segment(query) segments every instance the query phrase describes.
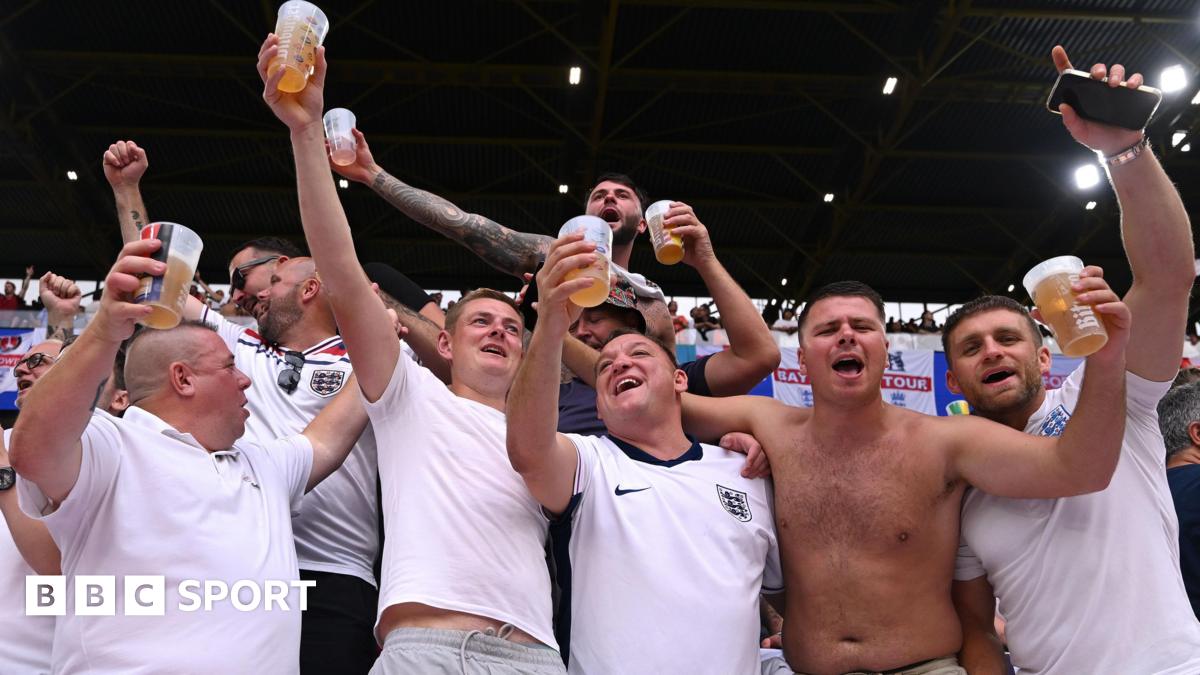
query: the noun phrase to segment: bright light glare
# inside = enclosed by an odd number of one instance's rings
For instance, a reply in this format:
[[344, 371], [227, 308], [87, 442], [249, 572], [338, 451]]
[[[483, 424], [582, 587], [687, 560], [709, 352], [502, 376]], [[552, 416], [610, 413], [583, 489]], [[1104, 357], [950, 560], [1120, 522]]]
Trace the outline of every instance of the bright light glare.
[[1100, 177], [1098, 167], [1094, 164], [1087, 164], [1076, 169], [1075, 174], [1075, 178], [1076, 184], [1079, 189], [1088, 189], [1097, 185], [1100, 181]]
[[72, 170], [67, 170], [67, 178], [71, 181], [75, 181], [79, 178], [76, 172]]
[[888, 77], [882, 90], [883, 95], [890, 95], [894, 92], [896, 87], [898, 83], [898, 78], [894, 77]]
[[1085, 210], [1094, 210], [1097, 205], [1097, 202], [1093, 201], [1088, 201], [1085, 205]]
[[788, 281], [787, 278], [782, 278], [781, 281], [781, 286], [786, 286]]
[[823, 198], [824, 202], [829, 203], [833, 202], [834, 198], [834, 194], [832, 193], [826, 193]]
[[1173, 65], [1161, 71], [1159, 88], [1165, 93], [1169, 93], [1181, 90], [1187, 87], [1188, 82], [1186, 73], [1181, 65]]
[[348, 189], [349, 185], [349, 181], [346, 179], [339, 179], [338, 182], [338, 186], [343, 189]]
[[1186, 144], [1185, 144], [1180, 148], [1181, 152], [1190, 152], [1190, 143]]
[[581, 67], [571, 67], [569, 71], [569, 85], [579, 85], [581, 81]]
[[561, 194], [565, 194], [567, 193], [569, 188], [568, 185], [564, 184], [560, 184], [558, 187], [558, 192]]
[[1173, 133], [1171, 139], [1171, 143], [1172, 147], [1178, 146], [1181, 141], [1187, 136], [1186, 132], [1178, 131]]
[[1008, 293], [1009, 292], [1013, 292], [1015, 288], [1015, 285], [1013, 284], [1009, 284], [1007, 288]]
[[1200, 105], [1200, 91], [1198, 91], [1196, 95], [1191, 99], [1191, 105]]

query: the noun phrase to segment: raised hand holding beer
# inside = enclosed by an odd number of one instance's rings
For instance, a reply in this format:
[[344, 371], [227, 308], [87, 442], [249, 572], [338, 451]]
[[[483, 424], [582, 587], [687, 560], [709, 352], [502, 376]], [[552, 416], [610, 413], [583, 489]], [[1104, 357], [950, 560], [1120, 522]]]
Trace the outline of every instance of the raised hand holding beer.
[[268, 69], [271, 62], [278, 54], [280, 47], [280, 38], [273, 33], [268, 35], [260, 48], [257, 63], [258, 72], [264, 84], [263, 99], [279, 119], [294, 132], [310, 127], [319, 128], [323, 136], [323, 89], [326, 71], [325, 47], [317, 47], [315, 51], [315, 68], [312, 76], [305, 87], [297, 93], [289, 93], [278, 90], [278, 84], [288, 69], [281, 68], [268, 75]]
[[[1031, 295], [1038, 307], [1031, 312], [1034, 318], [1050, 326], [1064, 354], [1071, 356], [1088, 356], [1101, 359], [1122, 359], [1128, 342], [1131, 319], [1129, 309], [1103, 278], [1103, 270], [1096, 266], [1086, 266], [1075, 272], [1065, 273], [1052, 270], [1050, 274], [1028, 276], [1027, 289], [1032, 285]], [[1042, 262], [1031, 274], [1046, 264]], [[1046, 262], [1051, 263], [1060, 260], [1056, 258]]]
[[142, 278], [146, 276], [156, 277], [165, 274], [167, 264], [154, 260], [150, 257], [161, 248], [162, 242], [157, 239], [139, 239], [126, 244], [105, 279], [99, 310], [89, 325], [88, 332], [95, 332], [98, 337], [110, 342], [120, 342], [132, 335], [136, 324], [150, 315], [154, 309], [148, 305], [136, 304], [133, 299], [142, 284]]
[[682, 202], [672, 202], [663, 222], [664, 226], [671, 236], [681, 238], [683, 250], [682, 261], [693, 268], [715, 260], [716, 258], [709, 232], [704, 224], [699, 220], [691, 206]]
[[375, 180], [381, 169], [375, 162], [365, 137], [358, 129], [354, 128], [351, 133], [355, 141], [355, 158], [350, 164], [340, 165], [331, 160], [330, 165], [334, 172], [349, 180], [369, 185]]
[[539, 326], [547, 322], [556, 329], [565, 333], [582, 312], [582, 307], [571, 299], [572, 295], [590, 288], [595, 281], [591, 276], [570, 275], [593, 266], [602, 255], [596, 252], [596, 243], [586, 240], [583, 232], [573, 232], [557, 239], [550, 245], [544, 265], [536, 275], [538, 298], [536, 305]]

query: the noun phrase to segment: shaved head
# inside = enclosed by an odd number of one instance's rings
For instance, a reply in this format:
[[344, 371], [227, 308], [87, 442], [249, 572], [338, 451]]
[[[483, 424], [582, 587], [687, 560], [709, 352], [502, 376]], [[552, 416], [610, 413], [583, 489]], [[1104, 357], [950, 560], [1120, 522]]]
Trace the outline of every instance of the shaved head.
[[316, 270], [315, 261], [310, 257], [295, 257], [287, 260], [279, 264], [276, 268], [276, 273], [286, 279], [297, 281], [318, 276]]
[[167, 382], [170, 364], [174, 362], [192, 364], [206, 352], [204, 335], [215, 331], [209, 326], [197, 321], [186, 321], [169, 330], [143, 329], [136, 334], [128, 348], [124, 372], [130, 404], [136, 403], [155, 393]]

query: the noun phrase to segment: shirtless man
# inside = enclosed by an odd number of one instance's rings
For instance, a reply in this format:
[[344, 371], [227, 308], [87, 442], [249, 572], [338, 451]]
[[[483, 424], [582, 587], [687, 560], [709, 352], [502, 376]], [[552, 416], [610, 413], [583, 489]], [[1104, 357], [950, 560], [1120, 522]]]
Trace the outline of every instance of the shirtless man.
[[785, 655], [794, 671], [819, 675], [853, 672], [951, 675], [964, 672], [952, 658], [961, 641], [961, 629], [949, 594], [957, 544], [960, 499], [968, 483], [993, 493], [1023, 498], [1080, 494], [1104, 489], [1114, 471], [1124, 427], [1124, 349], [1129, 333], [1129, 312], [1098, 275], [1083, 278], [1110, 330], [1110, 343], [1087, 361], [1088, 376], [1078, 412], [1060, 438], [1035, 438], [980, 418], [937, 418], [884, 404], [880, 389], [887, 353], [882, 301], [872, 289], [858, 282], [833, 283], [817, 291], [800, 315], [801, 368], [813, 382], [814, 408], [798, 408], [760, 397], [713, 399], [687, 397], [685, 426], [703, 440], [742, 430], [757, 437], [770, 458], [776, 489], [776, 519], [787, 594], [783, 640]]

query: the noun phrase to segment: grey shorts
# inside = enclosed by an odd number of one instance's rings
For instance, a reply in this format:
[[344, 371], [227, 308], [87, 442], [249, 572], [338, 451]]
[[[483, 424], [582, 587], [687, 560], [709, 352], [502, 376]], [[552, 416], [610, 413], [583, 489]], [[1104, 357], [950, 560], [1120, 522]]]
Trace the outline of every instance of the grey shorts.
[[458, 631], [423, 628], [397, 628], [387, 635], [380, 655], [370, 671], [370, 675], [565, 675], [566, 671], [559, 652], [548, 647], [526, 645], [477, 631]]

